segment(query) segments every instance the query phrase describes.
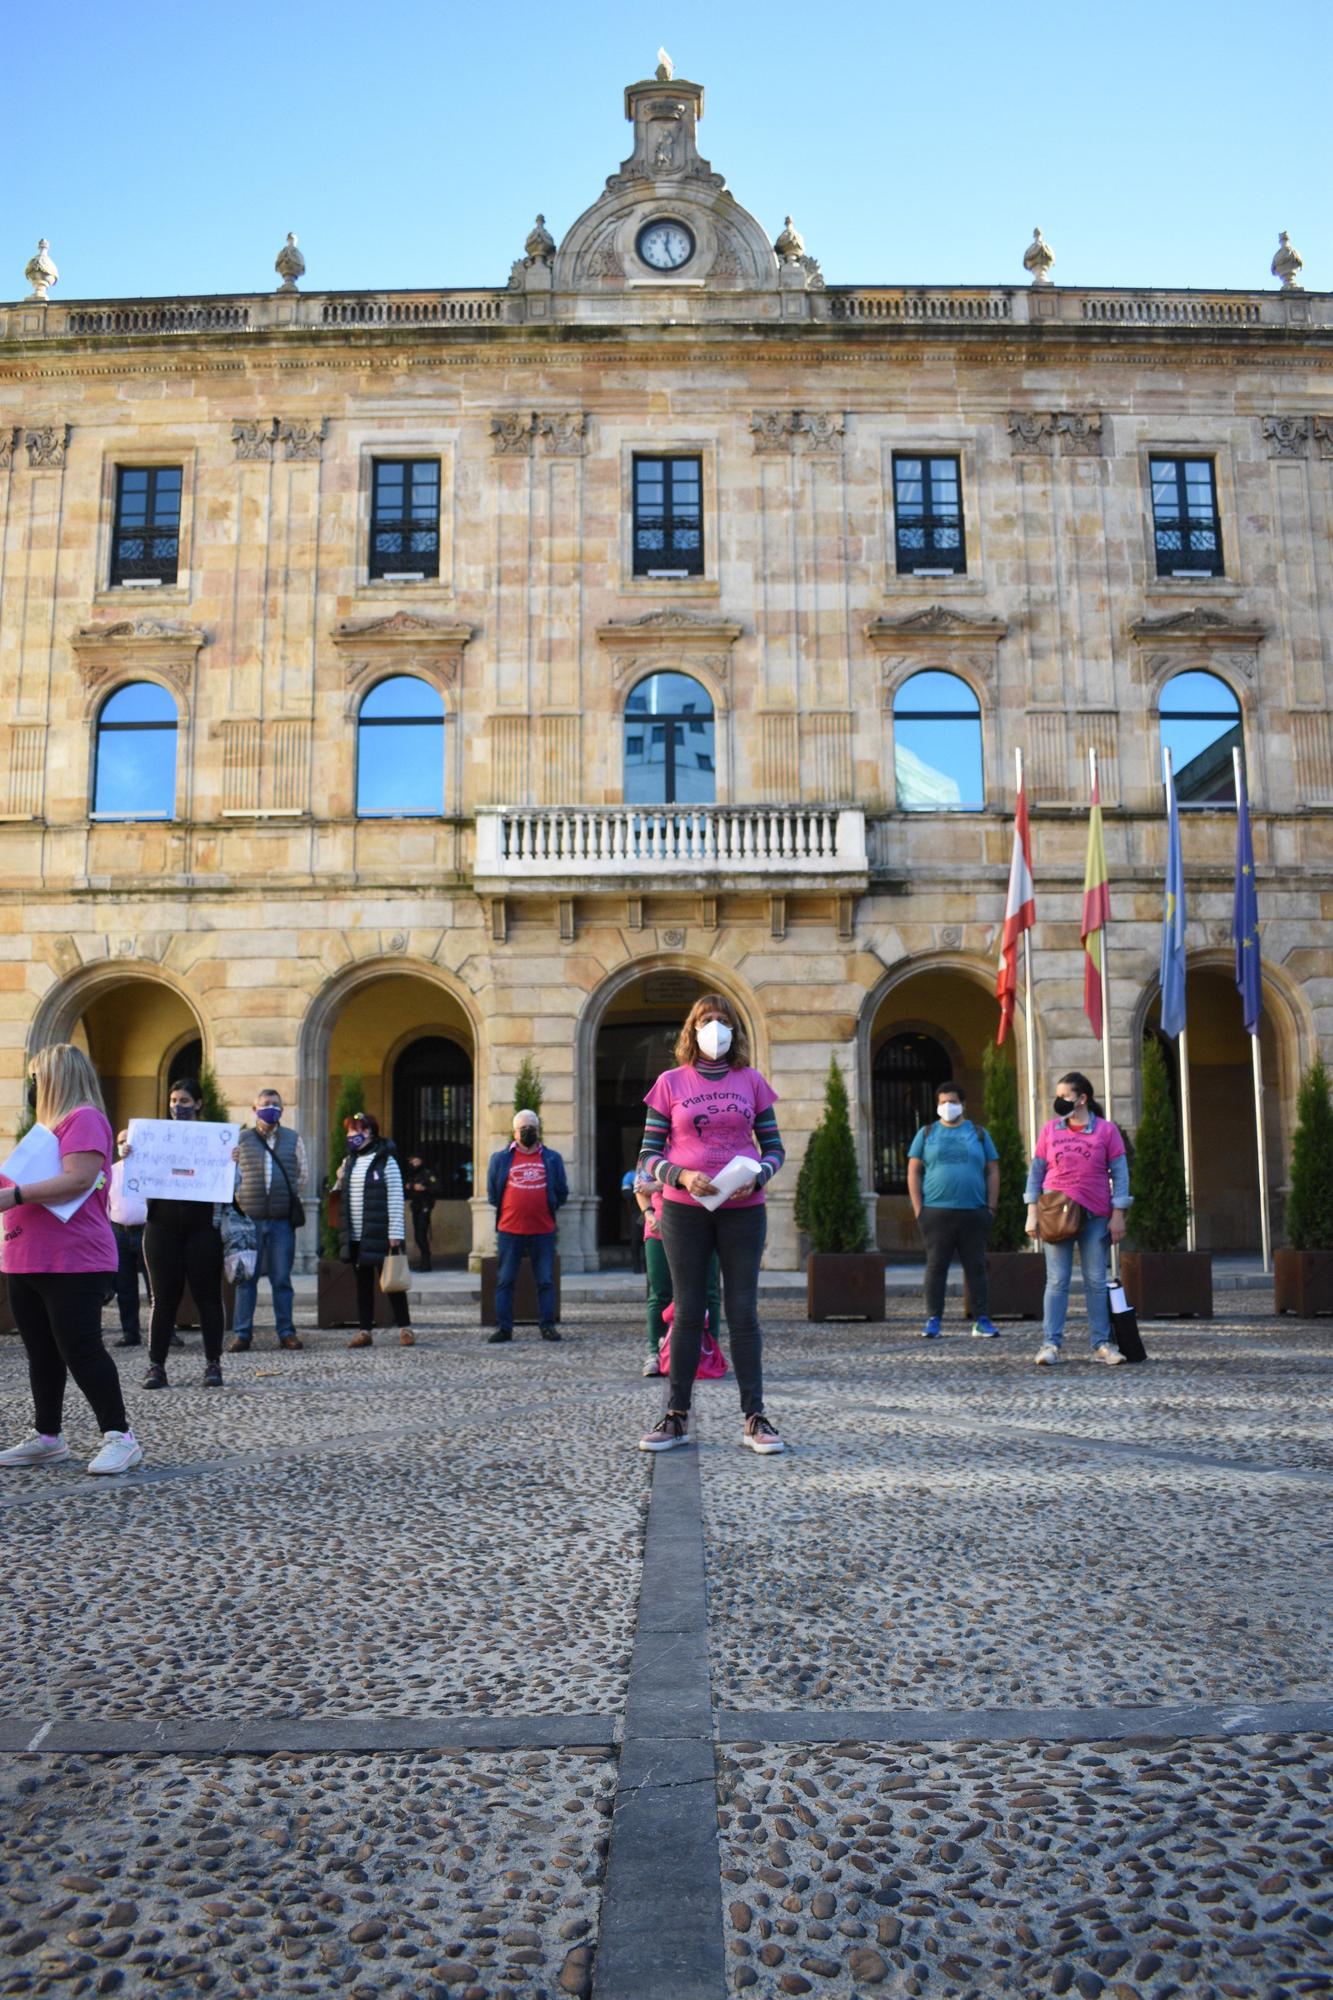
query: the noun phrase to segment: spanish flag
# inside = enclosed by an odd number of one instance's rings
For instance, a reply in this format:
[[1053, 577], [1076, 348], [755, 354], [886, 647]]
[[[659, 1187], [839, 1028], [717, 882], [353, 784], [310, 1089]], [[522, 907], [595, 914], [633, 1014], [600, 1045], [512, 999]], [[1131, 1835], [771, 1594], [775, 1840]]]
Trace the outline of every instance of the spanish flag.
[[1084, 1008], [1095, 1037], [1101, 1042], [1104, 1030], [1103, 1013], [1104, 931], [1110, 917], [1109, 887], [1098, 780], [1094, 777], [1093, 782], [1081, 925], [1081, 939], [1085, 953]]

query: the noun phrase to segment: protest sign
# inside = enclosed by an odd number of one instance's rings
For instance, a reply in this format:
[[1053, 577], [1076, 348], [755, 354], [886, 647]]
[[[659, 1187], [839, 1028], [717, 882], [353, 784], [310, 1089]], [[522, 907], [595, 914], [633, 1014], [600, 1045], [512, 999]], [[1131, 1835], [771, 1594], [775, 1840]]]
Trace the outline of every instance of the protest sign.
[[235, 1125], [200, 1121], [136, 1119], [130, 1119], [124, 1181], [126, 1191], [146, 1199], [162, 1198], [213, 1203], [230, 1203], [235, 1187], [235, 1164], [232, 1157], [239, 1131]]

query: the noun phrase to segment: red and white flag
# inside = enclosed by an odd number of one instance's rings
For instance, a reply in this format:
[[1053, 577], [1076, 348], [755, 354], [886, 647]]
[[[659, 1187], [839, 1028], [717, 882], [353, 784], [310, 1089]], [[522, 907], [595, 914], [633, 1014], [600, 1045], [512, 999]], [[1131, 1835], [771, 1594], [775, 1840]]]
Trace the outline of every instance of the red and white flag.
[[996, 988], [1001, 1009], [997, 1045], [1003, 1044], [1012, 1021], [1015, 1005], [1019, 938], [1035, 924], [1035, 899], [1031, 863], [1031, 851], [1026, 792], [1020, 783], [1017, 797], [1012, 858]]

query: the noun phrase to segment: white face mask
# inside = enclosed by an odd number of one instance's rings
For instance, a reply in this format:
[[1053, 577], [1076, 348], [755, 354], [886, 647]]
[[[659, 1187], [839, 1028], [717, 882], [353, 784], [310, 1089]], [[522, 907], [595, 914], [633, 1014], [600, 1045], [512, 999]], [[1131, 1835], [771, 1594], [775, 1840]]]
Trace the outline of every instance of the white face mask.
[[718, 1060], [730, 1050], [733, 1037], [731, 1028], [716, 1019], [705, 1022], [697, 1031], [697, 1040], [700, 1051], [708, 1060]]
[[947, 1123], [952, 1124], [960, 1120], [963, 1114], [963, 1107], [958, 1103], [951, 1101], [945, 1101], [938, 1106], [938, 1113], [941, 1120]]

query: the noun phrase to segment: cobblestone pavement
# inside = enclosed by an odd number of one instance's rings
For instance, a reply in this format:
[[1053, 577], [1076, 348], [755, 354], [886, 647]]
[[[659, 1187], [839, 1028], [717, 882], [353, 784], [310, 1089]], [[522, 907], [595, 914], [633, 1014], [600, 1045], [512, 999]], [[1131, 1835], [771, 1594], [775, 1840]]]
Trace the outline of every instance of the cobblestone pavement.
[[[118, 1355], [148, 1464], [119, 1482], [86, 1478], [91, 1419], [70, 1396], [71, 1465], [4, 1477], [5, 1590], [0, 1600], [0, 1994], [402, 1995], [404, 2000], [688, 2000], [1076, 1994], [1088, 2000], [1277, 2000], [1333, 1992], [1329, 1362], [1333, 1328], [1262, 1317], [1259, 1299], [1232, 1293], [1208, 1326], [1147, 1329], [1151, 1366], [1103, 1371], [1082, 1359], [1076, 1322], [1060, 1370], [1034, 1370], [1035, 1329], [923, 1344], [915, 1306], [895, 1299], [887, 1327], [810, 1327], [785, 1300], [767, 1304], [769, 1405], [794, 1449], [763, 1462], [741, 1449], [733, 1381], [699, 1386], [696, 1451], [652, 1464], [632, 1448], [662, 1390], [639, 1379], [640, 1332], [616, 1306], [581, 1305], [562, 1345], [485, 1346], [471, 1305], [443, 1302], [410, 1351], [382, 1333], [367, 1353], [305, 1328], [305, 1352], [227, 1357], [224, 1392], [204, 1392], [197, 1336], [171, 1361], [172, 1391], [143, 1396], [141, 1354]], [[21, 1351], [0, 1341], [0, 1405], [11, 1437], [28, 1424]], [[689, 1551], [707, 1587], [675, 1588]], [[697, 1629], [700, 1699], [690, 1693], [689, 1634]]]

